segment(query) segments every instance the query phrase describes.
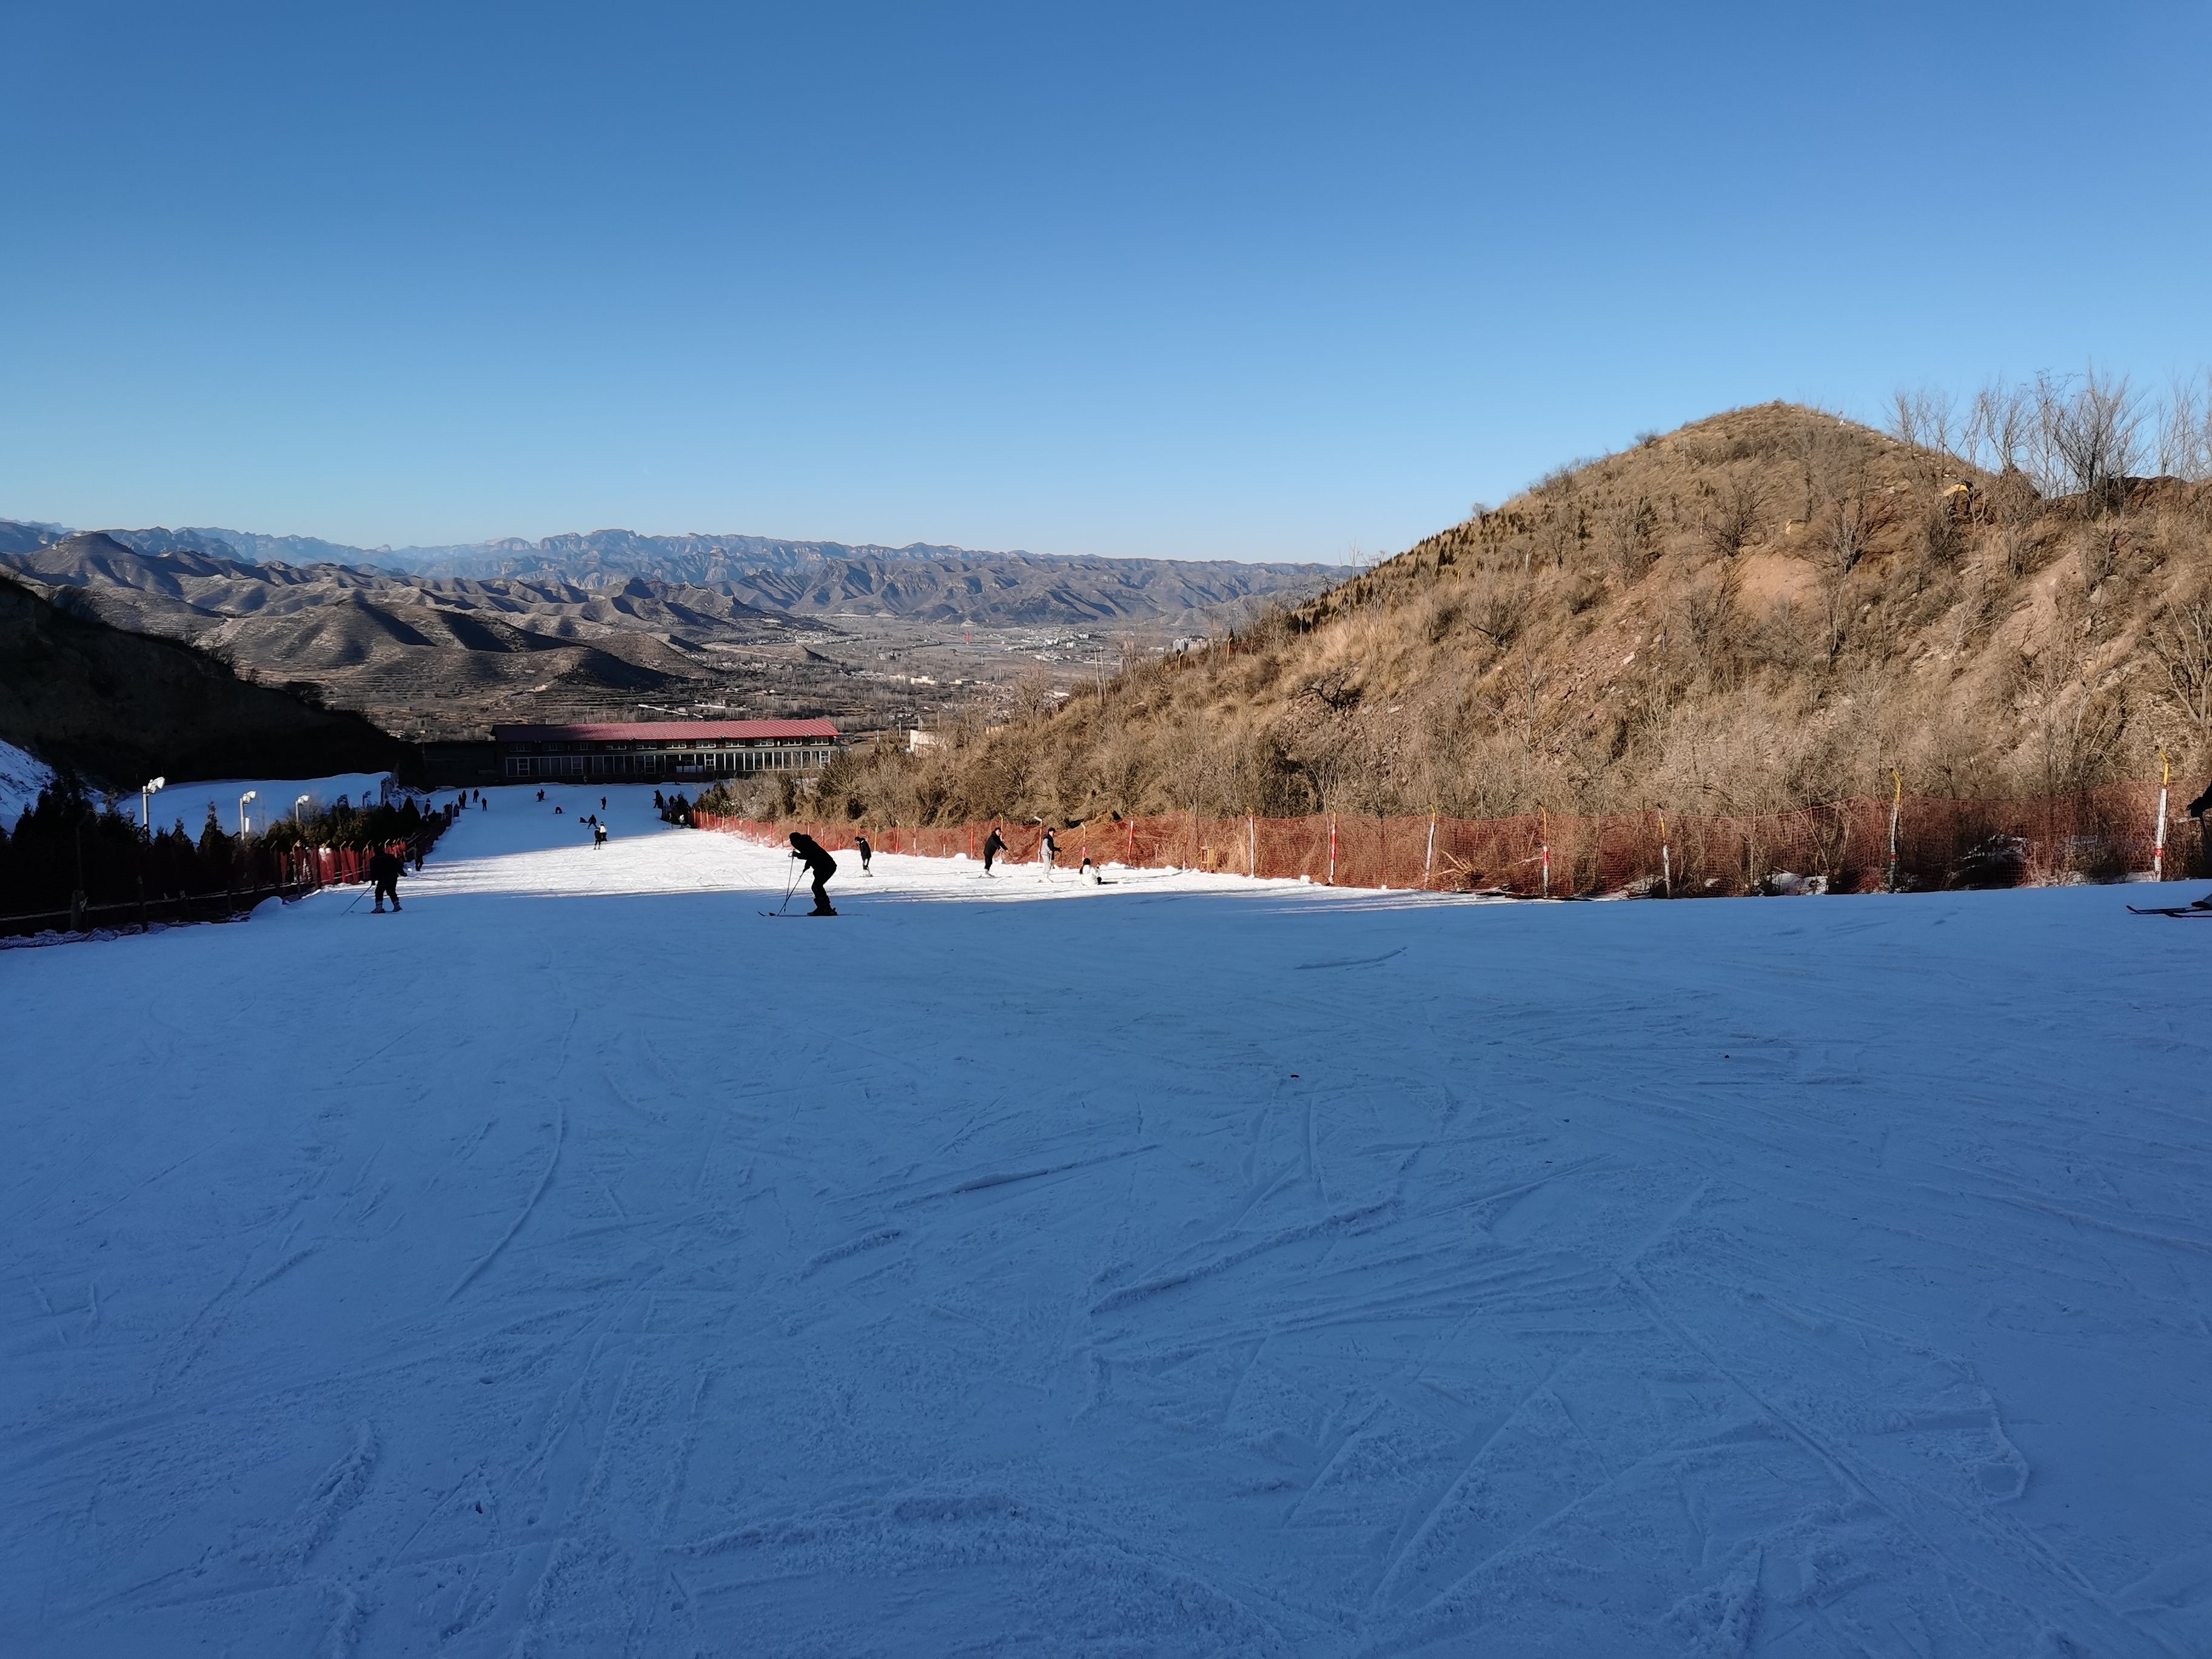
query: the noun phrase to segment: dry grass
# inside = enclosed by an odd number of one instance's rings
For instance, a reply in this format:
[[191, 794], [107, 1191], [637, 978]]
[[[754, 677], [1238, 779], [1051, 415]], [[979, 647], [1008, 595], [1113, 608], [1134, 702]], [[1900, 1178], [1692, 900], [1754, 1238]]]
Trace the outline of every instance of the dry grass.
[[2001, 475], [1814, 410], [1778, 404], [1728, 412], [1553, 477], [1504, 507], [1451, 527], [1297, 610], [1268, 617], [1200, 656], [1142, 663], [1060, 706], [951, 730], [941, 748], [914, 757], [886, 748], [844, 756], [823, 781], [817, 812], [879, 822], [945, 823], [995, 816], [1065, 823], [1175, 810], [1285, 815], [1315, 811], [1497, 816], [1533, 810], [1765, 811], [1887, 789], [1893, 768], [1911, 791], [1974, 798], [2045, 793], [2154, 774], [2161, 747], [2192, 777], [2212, 759], [2212, 485], [2124, 481], [2099, 497], [2042, 498], [2017, 471]]

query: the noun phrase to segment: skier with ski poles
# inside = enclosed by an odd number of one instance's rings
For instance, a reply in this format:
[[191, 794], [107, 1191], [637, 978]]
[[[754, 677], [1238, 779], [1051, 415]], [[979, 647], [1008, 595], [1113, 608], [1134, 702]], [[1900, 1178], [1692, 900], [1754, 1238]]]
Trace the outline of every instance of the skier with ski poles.
[[1057, 846], [1054, 832], [1048, 826], [1042, 830], [1040, 854], [1045, 880], [1050, 881], [1055, 866]]
[[809, 914], [818, 916], [830, 916], [837, 914], [828, 897], [826, 884], [837, 869], [835, 860], [817, 841], [803, 832], [792, 831], [788, 838], [792, 850], [791, 856], [802, 861], [811, 878], [814, 909]]
[[986, 876], [993, 875], [993, 865], [997, 856], [1006, 851], [1006, 846], [998, 826], [994, 824], [982, 847], [983, 872]]
[[860, 856], [863, 876], [872, 876], [871, 861], [872, 854], [872, 843], [865, 834], [855, 834], [854, 847]]
[[397, 891], [397, 882], [404, 872], [404, 863], [389, 842], [377, 849], [369, 860], [368, 870], [374, 884], [374, 914], [383, 914], [385, 897], [390, 896], [392, 912], [398, 913], [401, 908]]

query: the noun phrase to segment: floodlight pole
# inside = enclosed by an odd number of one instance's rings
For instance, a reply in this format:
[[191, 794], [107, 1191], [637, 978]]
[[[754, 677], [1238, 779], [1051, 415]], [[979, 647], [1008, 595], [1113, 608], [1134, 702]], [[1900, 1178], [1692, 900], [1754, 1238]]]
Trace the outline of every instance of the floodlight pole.
[[153, 794], [161, 792], [166, 786], [166, 777], [155, 777], [146, 781], [142, 787], [142, 828], [150, 836], [150, 800]]
[[244, 837], [247, 832], [247, 804], [258, 799], [258, 791], [249, 790], [241, 794], [239, 802], [240, 836]]

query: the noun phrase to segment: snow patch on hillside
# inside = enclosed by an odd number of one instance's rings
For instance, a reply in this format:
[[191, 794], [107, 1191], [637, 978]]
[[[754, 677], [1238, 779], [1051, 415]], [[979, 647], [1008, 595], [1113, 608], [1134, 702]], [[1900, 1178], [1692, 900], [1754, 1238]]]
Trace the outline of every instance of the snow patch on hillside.
[[27, 750], [0, 741], [0, 829], [11, 832], [21, 813], [34, 803], [40, 792], [53, 780], [53, 770]]

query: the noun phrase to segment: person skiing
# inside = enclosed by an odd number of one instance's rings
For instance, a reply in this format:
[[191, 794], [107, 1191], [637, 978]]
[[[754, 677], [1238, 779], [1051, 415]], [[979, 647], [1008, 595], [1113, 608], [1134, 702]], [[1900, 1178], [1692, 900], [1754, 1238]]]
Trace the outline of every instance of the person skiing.
[[541, 787], [537, 793], [537, 799], [538, 802], [542, 804], [545, 799], [545, 795], [544, 792]]
[[1096, 885], [1106, 884], [1102, 871], [1085, 852], [1079, 874], [1080, 879], [1086, 880]]
[[829, 900], [825, 886], [838, 867], [831, 855], [811, 837], [803, 832], [793, 831], [788, 837], [793, 858], [802, 860], [811, 876], [814, 908], [811, 914], [820, 917], [837, 915]]
[[985, 876], [992, 875], [994, 859], [1006, 851], [1006, 845], [997, 825], [994, 824], [983, 845], [982, 856]]
[[1043, 830], [1041, 844], [1040, 857], [1045, 879], [1050, 880], [1055, 865], [1057, 845], [1054, 832], [1048, 826]]
[[872, 876], [871, 862], [872, 853], [872, 846], [863, 832], [854, 836], [854, 847], [860, 856], [864, 876]]
[[390, 842], [377, 848], [369, 861], [368, 869], [374, 885], [375, 901], [373, 914], [383, 914], [385, 897], [390, 896], [392, 912], [398, 913], [401, 908], [397, 891], [397, 883], [404, 871], [404, 863]]
[[605, 847], [608, 839], [608, 832], [605, 823], [597, 823], [593, 824], [594, 843], [595, 849]]

